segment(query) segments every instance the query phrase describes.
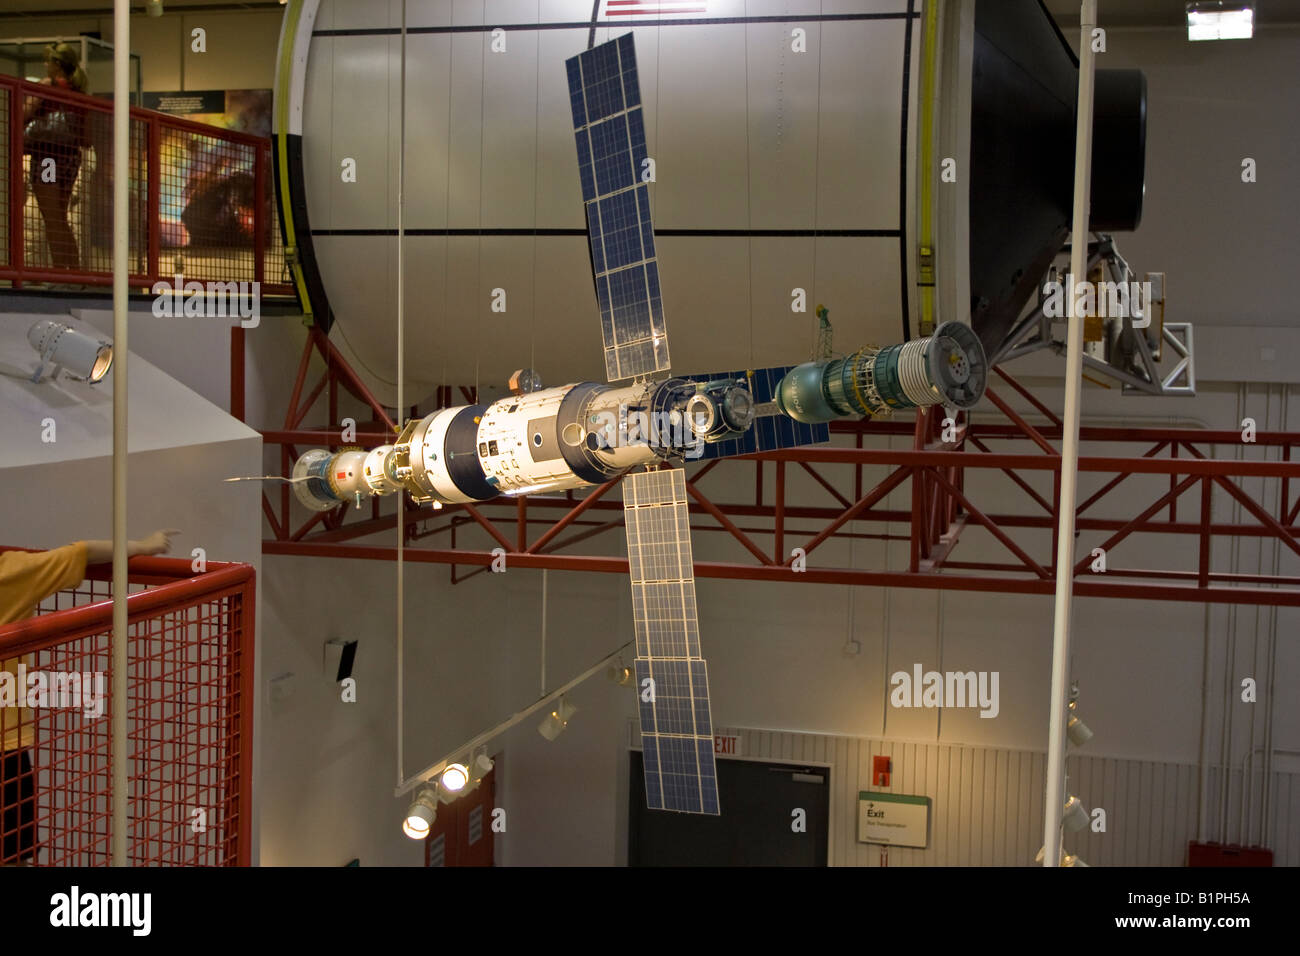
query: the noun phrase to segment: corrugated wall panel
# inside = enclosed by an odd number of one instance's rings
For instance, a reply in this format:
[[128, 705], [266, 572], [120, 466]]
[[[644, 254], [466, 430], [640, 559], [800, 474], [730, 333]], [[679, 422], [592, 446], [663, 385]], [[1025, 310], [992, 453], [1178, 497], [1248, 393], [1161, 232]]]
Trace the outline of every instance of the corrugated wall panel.
[[[930, 796], [932, 803], [928, 849], [890, 848], [887, 866], [1030, 866], [1041, 845], [1045, 754], [1037, 751], [741, 729], [728, 729], [742, 738], [742, 757], [828, 765], [831, 773], [830, 865], [880, 866], [880, 847], [857, 843], [857, 794], [872, 789], [872, 757], [882, 755], [892, 758], [891, 792]], [[1185, 866], [1187, 843], [1196, 837], [1198, 772], [1195, 765], [1072, 754], [1068, 761], [1069, 787], [1090, 810], [1100, 807], [1106, 810], [1106, 832], [1068, 834], [1065, 847], [1093, 866]], [[1270, 828], [1276, 866], [1300, 864], [1300, 773], [1274, 773]], [[1229, 774], [1228, 840], [1238, 841], [1240, 773]], [[1216, 767], [1209, 775], [1210, 820], [1216, 820], [1220, 775]]]

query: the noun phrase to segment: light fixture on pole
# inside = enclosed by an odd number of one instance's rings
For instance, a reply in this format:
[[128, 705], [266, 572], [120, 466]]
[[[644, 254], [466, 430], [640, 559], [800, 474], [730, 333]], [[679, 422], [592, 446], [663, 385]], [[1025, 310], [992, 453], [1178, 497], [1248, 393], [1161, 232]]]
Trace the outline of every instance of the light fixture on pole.
[[1072, 698], [1068, 704], [1067, 733], [1070, 741], [1077, 746], [1085, 744], [1093, 737], [1093, 733], [1090, 729], [1079, 717], [1077, 713], [1077, 700]]
[[1090, 818], [1087, 810], [1077, 796], [1070, 795], [1062, 810], [1062, 824], [1067, 831], [1076, 832], [1084, 829], [1088, 826]]

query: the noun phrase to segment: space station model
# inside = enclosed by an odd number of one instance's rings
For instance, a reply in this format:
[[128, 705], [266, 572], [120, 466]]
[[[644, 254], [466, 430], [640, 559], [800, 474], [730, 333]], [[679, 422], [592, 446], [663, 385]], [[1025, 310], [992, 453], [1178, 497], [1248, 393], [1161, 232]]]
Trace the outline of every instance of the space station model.
[[[405, 489], [416, 503], [450, 504], [597, 485], [642, 465], [735, 455], [825, 441], [829, 435], [823, 424], [835, 419], [938, 404], [963, 409], [973, 406], [983, 394], [986, 368], [982, 347], [969, 327], [952, 321], [941, 326], [933, 336], [881, 349], [864, 348], [847, 357], [783, 368], [651, 381], [641, 377], [628, 386], [586, 382], [543, 389], [527, 369], [511, 395], [489, 404], [445, 408], [408, 423], [394, 442], [371, 450], [307, 451], [296, 462], [293, 473], [298, 500], [318, 512]], [[657, 351], [663, 362], [642, 372], [667, 369], [667, 342], [660, 317], [660, 347], [646, 346], [644, 358]], [[634, 361], [624, 345], [617, 361]]]
[[719, 812], [705, 661], [700, 653], [684, 471], [659, 465], [738, 455], [827, 441], [831, 419], [940, 404], [966, 410], [983, 395], [988, 368], [981, 342], [968, 326], [950, 321], [927, 338], [800, 365], [655, 379], [670, 368], [647, 183], [640, 178], [646, 147], [634, 47], [630, 33], [584, 52], [566, 63], [608, 384], [586, 382], [545, 389], [531, 369], [515, 373], [511, 395], [491, 403], [446, 408], [407, 423], [393, 442], [370, 450], [308, 451], [294, 463], [294, 490], [300, 502], [317, 512], [405, 490], [416, 503], [452, 504], [593, 486], [622, 476], [637, 648], [636, 669], [648, 807], [711, 815]]

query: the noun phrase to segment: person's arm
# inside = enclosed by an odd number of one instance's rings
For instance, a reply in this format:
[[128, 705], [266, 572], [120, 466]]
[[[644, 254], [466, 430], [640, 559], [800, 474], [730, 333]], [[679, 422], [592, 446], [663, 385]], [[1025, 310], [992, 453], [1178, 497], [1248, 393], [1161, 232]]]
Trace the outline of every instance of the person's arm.
[[[170, 551], [170, 538], [180, 532], [176, 529], [157, 530], [146, 538], [127, 541], [127, 558], [143, 555], [157, 555]], [[86, 564], [94, 564], [107, 563], [112, 561], [113, 551], [111, 540], [89, 540], [84, 542], [86, 549]]]
[[[44, 100], [39, 97], [27, 97], [24, 106], [23, 125], [25, 126], [34, 119]], [[40, 85], [52, 85], [51, 80], [47, 77], [40, 81]]]

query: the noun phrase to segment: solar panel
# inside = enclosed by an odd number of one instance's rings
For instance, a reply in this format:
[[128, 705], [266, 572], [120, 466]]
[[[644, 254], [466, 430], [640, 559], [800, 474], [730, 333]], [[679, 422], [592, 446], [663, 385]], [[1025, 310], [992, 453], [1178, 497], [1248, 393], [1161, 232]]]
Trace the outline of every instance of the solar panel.
[[610, 382], [669, 369], [669, 357], [647, 184], [640, 179], [647, 149], [632, 34], [627, 34], [566, 60], [580, 179], [587, 222], [589, 251], [602, 330], [607, 377]]
[[634, 665], [637, 681], [648, 808], [717, 815], [719, 811], [706, 664], [700, 653], [689, 521], [684, 473], [678, 469], [629, 475], [623, 482], [624, 505], [637, 653]]
[[[804, 424], [779, 413], [756, 417], [751, 427], [738, 438], [705, 444], [703, 453], [698, 460], [721, 458], [825, 442], [829, 441], [829, 424]], [[781, 380], [795, 365], [752, 370], [741, 370], [705, 375], [683, 376], [691, 381], [704, 382], [722, 379], [747, 378], [755, 406], [763, 406], [774, 401], [776, 390]]]

